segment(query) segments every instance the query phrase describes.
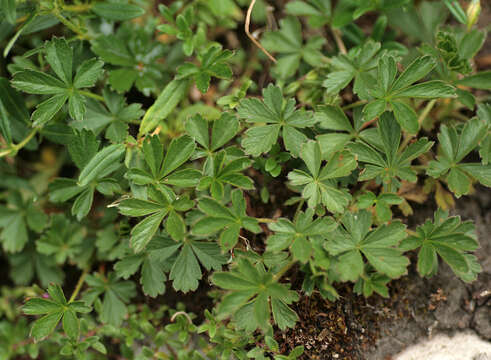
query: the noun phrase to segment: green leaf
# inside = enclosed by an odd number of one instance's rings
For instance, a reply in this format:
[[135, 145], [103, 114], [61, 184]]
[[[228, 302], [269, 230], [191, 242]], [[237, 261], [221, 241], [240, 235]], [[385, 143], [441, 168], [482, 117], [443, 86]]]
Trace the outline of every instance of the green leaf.
[[223, 249], [228, 250], [232, 249], [236, 244], [238, 240], [240, 229], [244, 228], [254, 233], [260, 233], [261, 229], [258, 224], [257, 220], [246, 215], [246, 208], [244, 196], [240, 190], [236, 189], [231, 193], [232, 201], [232, 208], [227, 208], [219, 202], [211, 198], [202, 198], [199, 202], [198, 208], [207, 215], [196, 222], [193, 227], [193, 233], [203, 235], [209, 235], [221, 230], [219, 241]]
[[196, 114], [188, 119], [185, 125], [187, 134], [193, 137], [196, 142], [202, 146], [207, 149], [210, 147], [210, 139], [208, 127], [208, 121], [199, 114]]
[[183, 241], [184, 239], [186, 229], [184, 221], [181, 216], [180, 216], [174, 211], [170, 211], [166, 223], [165, 228], [168, 234], [176, 241]]
[[21, 95], [11, 87], [9, 81], [5, 78], [0, 77], [0, 133], [4, 138], [8, 144], [11, 144], [14, 139], [17, 140], [19, 135], [16, 130], [24, 124], [29, 124], [29, 113], [26, 107], [23, 99]]
[[419, 247], [417, 268], [419, 273], [423, 276], [431, 276], [435, 274], [438, 269], [437, 254], [449, 265], [456, 275], [466, 282], [474, 281], [481, 269], [479, 265], [473, 263], [473, 256], [469, 253], [474, 251], [478, 248], [479, 244], [476, 238], [474, 227], [471, 222], [461, 222], [460, 217], [448, 217], [448, 213], [438, 209], [434, 215], [434, 221], [427, 220], [425, 223], [417, 228], [416, 234], [408, 238], [402, 242], [401, 247], [408, 250], [414, 249]]
[[393, 94], [396, 97], [408, 97], [425, 99], [455, 97], [455, 88], [452, 86], [442, 81], [436, 80], [432, 81], [429, 81], [407, 87]]
[[125, 152], [125, 148], [124, 144], [114, 144], [106, 147], [99, 151], [87, 164], [80, 173], [78, 181], [79, 186], [85, 186], [100, 177], [108, 175], [106, 170], [111, 167], [115, 168], [114, 167], [114, 163], [119, 161]]
[[186, 135], [184, 135], [176, 139], [173, 139], [170, 144], [164, 159], [163, 162], [162, 168], [160, 172], [160, 176], [163, 177], [167, 175], [173, 171], [187, 161], [193, 153], [195, 148], [195, 143], [193, 139]]
[[135, 252], [137, 253], [142, 251], [150, 241], [157, 231], [161, 223], [167, 214], [167, 210], [162, 210], [147, 217], [136, 225], [131, 232], [131, 245]]
[[70, 156], [75, 164], [79, 169], [83, 169], [87, 164], [96, 154], [99, 148], [99, 141], [97, 141], [95, 134], [92, 132], [84, 129], [79, 132], [75, 132], [74, 136], [70, 137], [67, 147], [69, 152]]
[[30, 334], [35, 340], [41, 340], [50, 335], [55, 329], [61, 319], [63, 315], [63, 312], [56, 312], [44, 316], [36, 321], [33, 325], [31, 329]]
[[32, 115], [33, 126], [40, 126], [45, 124], [53, 118], [58, 112], [68, 99], [68, 95], [64, 94], [60, 94], [54, 96], [39, 104], [35, 110]]
[[135, 5], [119, 2], [110, 2], [106, 1], [104, 2], [99, 2], [94, 4], [90, 9], [96, 14], [109, 20], [118, 21], [123, 21], [132, 19], [141, 16], [145, 13], [145, 10]]
[[216, 150], [223, 146], [233, 138], [237, 133], [239, 129], [239, 122], [237, 118], [233, 115], [229, 113], [223, 113], [219, 119], [213, 121], [212, 133], [211, 140], [211, 150], [215, 151]]
[[198, 280], [202, 276], [198, 261], [194, 255], [191, 248], [187, 243], [182, 248], [182, 249], [171, 270], [169, 277], [173, 282], [173, 286], [176, 290], [180, 290], [187, 293], [190, 290], [196, 290], [198, 286]]
[[60, 80], [52, 76], [38, 71], [32, 70], [27, 69], [16, 73], [12, 81], [12, 85], [19, 90], [32, 94], [48, 95], [59, 94], [65, 93], [66, 89], [66, 85]]
[[30, 298], [22, 308], [22, 311], [27, 315], [39, 315], [52, 313], [62, 311], [61, 305], [56, 302], [51, 300], [40, 298]]
[[45, 44], [46, 58], [47, 62], [50, 64], [51, 68], [62, 81], [67, 85], [71, 85], [72, 81], [72, 68], [73, 52], [71, 48], [65, 39], [56, 37]]
[[393, 110], [395, 118], [402, 128], [408, 132], [412, 134], [416, 134], [419, 130], [418, 117], [412, 107], [403, 102], [399, 101], [391, 101], [390, 104]]
[[247, 137], [243, 139], [241, 144], [244, 148], [247, 154], [249, 154], [255, 157], [259, 156], [260, 154], [268, 152], [275, 143], [276, 143], [281, 125], [267, 125], [265, 126], [258, 126], [250, 128], [246, 132]]
[[381, 44], [369, 39], [362, 44], [351, 49], [346, 55], [342, 54], [332, 59], [330, 64], [331, 70], [323, 84], [329, 94], [336, 94], [344, 88], [354, 79], [353, 91], [365, 100], [369, 95], [367, 91], [376, 81], [370, 73], [370, 71], [376, 68], [379, 59], [384, 53], [381, 49]]
[[457, 0], [444, 0], [444, 2], [447, 7], [455, 18], [462, 24], [466, 24], [467, 22], [467, 16], [465, 12], [462, 8]]
[[111, 271], [105, 279], [100, 274], [88, 275], [86, 278], [86, 282], [89, 288], [84, 295], [84, 299], [90, 304], [95, 301], [98, 297], [102, 297], [102, 306], [99, 310], [101, 321], [116, 326], [120, 326], [127, 313], [127, 309], [125, 304], [129, 302], [131, 298], [136, 295], [135, 284], [131, 281], [122, 281], [116, 278], [115, 274]]
[[80, 326], [79, 321], [74, 310], [69, 309], [65, 311], [64, 310], [62, 322], [64, 331], [67, 336], [73, 340], [77, 340], [79, 338], [80, 332]]
[[332, 154], [328, 159], [327, 163], [321, 170], [321, 159], [322, 161], [320, 146], [318, 142], [308, 141], [302, 148], [300, 156], [307, 166], [310, 173], [307, 173], [300, 170], [293, 170], [288, 174], [288, 178], [293, 185], [299, 185], [303, 186], [302, 193], [302, 197], [308, 200], [308, 206], [314, 208], [320, 204], [325, 205], [328, 210], [332, 212], [342, 212], [348, 204], [351, 197], [346, 189], [337, 187], [336, 179], [350, 174], [356, 167], [356, 159], [350, 152], [346, 151]]
[[267, 125], [259, 125], [249, 128], [246, 132], [246, 136], [242, 141], [242, 146], [247, 154], [258, 156], [262, 153], [268, 152], [277, 140], [281, 128], [282, 134], [286, 149], [291, 152], [293, 156], [299, 156], [300, 144], [308, 138], [296, 129], [304, 128], [312, 126], [318, 121], [313, 117], [311, 113], [301, 110], [295, 110], [295, 102], [293, 98], [285, 102], [280, 88], [271, 84], [267, 88], [263, 90], [264, 102], [257, 99], [245, 99], [240, 102], [238, 109], [238, 113], [239, 117], [244, 119], [248, 122], [259, 123], [263, 122]]
[[411, 63], [404, 71], [396, 80], [393, 85], [391, 89], [392, 93], [405, 88], [424, 77], [433, 69], [436, 64], [433, 58], [429, 56], [425, 56], [418, 58]]
[[402, 223], [398, 222], [380, 226], [374, 230], [370, 230], [371, 220], [371, 214], [365, 211], [361, 211], [357, 213], [346, 213], [341, 220], [344, 227], [339, 227], [334, 231], [327, 234], [328, 241], [324, 247], [334, 256], [338, 256], [337, 265], [339, 275], [342, 280], [356, 281], [364, 272], [364, 262], [361, 254], [363, 254], [370, 265], [374, 267], [380, 273], [388, 276], [391, 278], [397, 278], [405, 273], [409, 260], [401, 254], [402, 252], [397, 247], [402, 239], [406, 238], [405, 227]]
[[477, 89], [487, 90], [491, 90], [491, 71], [483, 71], [463, 78], [457, 81], [457, 84], [470, 87]]
[[274, 321], [280, 328], [293, 327], [298, 318], [296, 314], [288, 305], [297, 300], [299, 296], [293, 291], [289, 290], [289, 285], [277, 282], [274, 278], [271, 270], [266, 271], [263, 265], [259, 263], [255, 265], [245, 258], [240, 258], [235, 266], [229, 272], [215, 272], [212, 277], [212, 282], [219, 287], [230, 290], [219, 305], [218, 312], [224, 316], [232, 316], [238, 326], [248, 332], [252, 332], [259, 328], [266, 330], [270, 325], [272, 312]]
[[103, 73], [103, 67], [104, 63], [100, 60], [95, 59], [97, 58], [93, 58], [83, 62], [78, 68], [73, 81], [73, 85], [77, 88], [82, 88], [93, 87], [98, 79]]
[[380, 99], [375, 101], [371, 102], [364, 106], [363, 111], [364, 116], [366, 121], [369, 121], [375, 118], [380, 116], [386, 109], [387, 105], [387, 103], [384, 99]]
[[17, 19], [16, 2], [15, 0], [2, 0], [0, 3], [3, 11], [6, 18], [9, 23], [15, 25], [16, 19]]
[[155, 129], [161, 120], [165, 119], [174, 109], [182, 99], [186, 96], [189, 84], [189, 79], [181, 79], [179, 80], [175, 79], [168, 83], [167, 85], [150, 108], [146, 112], [140, 125], [139, 134], [145, 134]]

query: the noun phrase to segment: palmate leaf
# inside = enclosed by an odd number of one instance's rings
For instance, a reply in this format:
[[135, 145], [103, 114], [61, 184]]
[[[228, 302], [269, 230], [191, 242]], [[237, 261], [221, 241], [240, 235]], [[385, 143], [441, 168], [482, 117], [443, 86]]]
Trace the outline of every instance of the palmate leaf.
[[462, 160], [484, 140], [487, 134], [488, 125], [482, 120], [478, 118], [473, 118], [464, 125], [460, 134], [454, 126], [449, 127], [445, 125], [441, 126], [438, 136], [441, 151], [436, 160], [430, 161], [427, 171], [427, 174], [435, 178], [446, 178], [451, 191], [458, 197], [469, 193], [471, 188], [471, 183], [476, 180], [486, 186], [491, 187], [491, 165], [478, 163], [463, 163]]
[[236, 245], [242, 228], [257, 234], [262, 231], [256, 219], [246, 215], [246, 205], [243, 193], [239, 190], [234, 190], [231, 195], [232, 203], [232, 207], [228, 208], [212, 198], [202, 198], [199, 202], [198, 207], [206, 216], [197, 221], [193, 226], [192, 232], [198, 235], [208, 235], [220, 231], [219, 243], [224, 250], [230, 250]]
[[329, 22], [331, 14], [331, 5], [330, 0], [311, 0], [305, 1], [296, 0], [286, 3], [286, 9], [287, 13], [297, 16], [308, 16], [309, 20], [309, 24], [313, 27], [319, 27], [324, 25]]
[[204, 190], [209, 189], [211, 196], [217, 200], [221, 200], [224, 196], [226, 185], [245, 190], [250, 190], [254, 189], [254, 184], [251, 178], [243, 174], [246, 169], [251, 166], [251, 160], [244, 156], [243, 152], [239, 150], [227, 152], [226, 150], [222, 150], [214, 154], [208, 156], [203, 166], [203, 176], [200, 180], [197, 190]]
[[366, 209], [370, 207], [374, 206], [376, 215], [378, 220], [382, 222], [387, 222], [391, 220], [392, 216], [391, 206], [393, 205], [402, 203], [403, 199], [397, 195], [392, 193], [380, 193], [377, 197], [373, 192], [369, 191], [370, 192], [365, 193], [358, 197], [358, 207], [361, 209]]
[[134, 274], [140, 269], [140, 283], [145, 294], [152, 297], [165, 293], [165, 283], [167, 279], [165, 272], [166, 266], [165, 262], [174, 255], [180, 246], [180, 244], [167, 237], [159, 236], [155, 236], [148, 245], [146, 249], [141, 253], [135, 254], [128, 253], [120, 260], [115, 264], [114, 269], [117, 275], [125, 279], [127, 279]]
[[300, 156], [307, 168], [308, 172], [300, 170], [293, 170], [288, 174], [288, 178], [293, 185], [302, 186], [302, 197], [307, 199], [309, 207], [314, 208], [318, 205], [323, 204], [329, 211], [339, 213], [344, 211], [350, 200], [351, 196], [346, 189], [338, 187], [336, 179], [347, 176], [356, 168], [357, 164], [354, 155], [347, 151], [344, 151], [332, 154], [325, 165], [321, 167], [322, 163], [322, 155], [319, 143], [311, 140], [303, 144]]
[[193, 155], [193, 158], [198, 158], [216, 152], [231, 140], [236, 135], [239, 130], [239, 120], [231, 113], [225, 112], [217, 119], [212, 121], [211, 124], [204, 118], [198, 114], [190, 118], [186, 122], [186, 131], [202, 148], [198, 148], [198, 154]]
[[331, 217], [320, 217], [313, 220], [314, 211], [310, 208], [305, 212], [300, 212], [295, 222], [291, 222], [290, 220], [283, 218], [278, 219], [276, 222], [269, 224], [269, 229], [275, 233], [267, 238], [267, 250], [275, 252], [289, 248], [294, 258], [300, 262], [305, 263], [309, 261], [312, 255], [317, 256], [312, 241], [313, 238], [324, 238], [327, 233], [333, 230], [337, 226]]
[[158, 136], [147, 137], [143, 143], [141, 155], [145, 163], [138, 167], [131, 167], [124, 177], [138, 185], [148, 185], [152, 184], [161, 188], [170, 185], [185, 187], [191, 187], [197, 185], [199, 179], [202, 174], [197, 170], [189, 168], [175, 171], [188, 160], [194, 152], [196, 146], [194, 141], [190, 136], [184, 135], [180, 137], [172, 140], [164, 156], [164, 151], [163, 146]]
[[12, 81], [12, 85], [20, 90], [31, 94], [50, 95], [51, 97], [37, 105], [36, 111], [34, 111], [31, 118], [34, 126], [43, 125], [51, 120], [68, 100], [68, 108], [70, 116], [76, 120], [82, 120], [85, 115], [85, 94], [78, 91], [87, 88], [92, 87], [103, 72], [103, 62], [94, 58], [85, 61], [76, 69], [74, 77], [72, 68], [73, 62], [73, 50], [65, 39], [61, 38], [54, 38], [45, 44], [44, 48], [46, 56], [46, 60], [50, 66], [55, 76], [36, 70], [27, 69], [15, 73]]
[[365, 259], [379, 273], [387, 276], [391, 278], [397, 278], [406, 273], [406, 268], [409, 263], [408, 259], [402, 255], [402, 251], [398, 247], [399, 243], [407, 237], [405, 230], [405, 225], [398, 221], [386, 225], [382, 225], [373, 230], [371, 229], [372, 221], [372, 215], [368, 212], [364, 210], [357, 213], [346, 212], [341, 221], [343, 226], [339, 226], [333, 231], [327, 234], [328, 241], [325, 245], [326, 250], [332, 255], [338, 257], [335, 266], [341, 281], [351, 281], [355, 282], [364, 274], [365, 268]]
[[228, 79], [232, 77], [232, 71], [225, 61], [229, 60], [233, 55], [233, 52], [229, 50], [222, 50], [221, 45], [215, 45], [209, 47], [205, 52], [199, 55], [200, 65], [198, 66], [192, 63], [186, 63], [178, 68], [178, 75], [176, 79], [192, 78], [195, 82], [197, 87], [201, 93], [206, 93], [208, 90], [212, 76], [221, 79]]
[[140, 267], [140, 280], [145, 294], [154, 297], [165, 292], [166, 272], [169, 272], [169, 277], [175, 290], [185, 292], [196, 290], [202, 276], [201, 265], [207, 270], [220, 270], [222, 265], [226, 263], [226, 257], [222, 255], [219, 246], [212, 242], [199, 241], [189, 238], [177, 240], [162, 235], [153, 237], [145, 250], [139, 254], [126, 256], [114, 265], [117, 274], [125, 279], [137, 272]]
[[365, 99], [368, 95], [367, 90], [375, 80], [373, 76], [369, 73], [377, 67], [378, 60], [387, 52], [381, 50], [381, 44], [372, 40], [368, 40], [362, 45], [352, 48], [347, 55], [340, 55], [332, 59], [331, 64], [332, 69], [323, 83], [323, 85], [329, 93], [336, 94], [348, 85], [354, 79], [353, 91], [361, 97]]
[[480, 246], [476, 238], [474, 225], [471, 221], [461, 222], [460, 217], [449, 217], [448, 212], [438, 209], [434, 215], [434, 221], [427, 220], [424, 224], [418, 227], [415, 235], [409, 237], [401, 243], [401, 249], [406, 251], [419, 248], [418, 256], [417, 269], [421, 276], [431, 276], [435, 275], [438, 269], [438, 256], [442, 258], [450, 267], [456, 275], [466, 282], [470, 282], [476, 279], [477, 275], [481, 270], [476, 257], [470, 253], [474, 251]]
[[85, 280], [89, 288], [84, 294], [83, 298], [87, 303], [91, 305], [98, 299], [102, 297], [100, 310], [99, 311], [101, 321], [115, 326], [120, 326], [127, 313], [127, 309], [126, 304], [136, 295], [135, 284], [131, 281], [122, 281], [117, 278], [114, 272], [112, 272], [105, 276], [99, 273], [94, 273], [94, 275], [88, 275]]
[[285, 147], [295, 157], [299, 155], [301, 144], [307, 140], [307, 136], [297, 129], [309, 127], [314, 125], [316, 121], [310, 112], [302, 110], [295, 110], [295, 99], [290, 99], [285, 102], [280, 88], [271, 84], [267, 88], [263, 90], [264, 101], [254, 98], [250, 98], [242, 100], [238, 108], [238, 114], [240, 118], [252, 123], [266, 123], [266, 125], [257, 125], [248, 129], [245, 134], [247, 135], [242, 141], [242, 146], [246, 153], [256, 157], [263, 153], [268, 152], [277, 141], [278, 135], [281, 133]]
[[348, 147], [353, 153], [357, 155], [358, 161], [365, 164], [359, 178], [360, 181], [375, 179], [382, 181], [387, 192], [391, 192], [397, 190], [401, 184], [399, 179], [405, 180], [411, 182], [417, 181], [416, 172], [411, 169], [411, 164], [414, 159], [427, 152], [432, 147], [433, 143], [426, 138], [421, 138], [410, 144], [405, 149], [400, 149], [401, 129], [400, 125], [394, 120], [394, 116], [390, 112], [385, 112], [380, 118], [378, 123], [377, 132], [378, 137], [373, 139], [365, 136], [366, 141], [357, 141], [348, 145]]
[[[91, 41], [91, 50], [105, 62], [114, 66], [108, 72], [108, 83], [114, 90], [120, 93], [129, 91], [134, 84], [139, 91], [148, 96], [153, 92], [159, 88], [164, 78], [165, 69], [158, 60], [164, 55], [165, 51], [164, 45], [154, 41], [154, 26], [141, 27], [129, 22], [123, 22], [113, 34], [101, 34]], [[177, 98], [181, 99], [184, 94], [179, 95], [175, 94]]]
[[53, 258], [39, 253], [36, 249], [34, 244], [32, 242], [27, 244], [21, 252], [9, 255], [8, 260], [10, 267], [9, 276], [16, 285], [28, 285], [32, 283], [33, 279], [37, 279], [41, 285], [41, 286], [46, 287], [51, 283], [60, 283], [63, 281], [64, 275], [63, 271], [59, 268]]
[[76, 223], [71, 223], [67, 218], [60, 214], [56, 214], [51, 217], [51, 224], [48, 231], [39, 239], [36, 242], [36, 247], [39, 253], [53, 257], [58, 264], [64, 264], [67, 259], [73, 260], [77, 260], [76, 256], [83, 252], [82, 242], [86, 234], [86, 229]]
[[52, 284], [46, 289], [51, 299], [39, 298], [32, 298], [28, 300], [21, 310], [27, 315], [44, 315], [35, 321], [31, 329], [31, 334], [37, 341], [45, 338], [51, 334], [61, 320], [65, 334], [73, 341], [77, 341], [80, 334], [80, 324], [76, 313], [87, 313], [91, 311], [91, 308], [85, 305], [84, 301], [73, 301], [67, 302], [64, 293], [59, 285]]
[[119, 94], [112, 92], [105, 88], [102, 93], [105, 105], [100, 102], [93, 99], [87, 99], [86, 104], [86, 114], [83, 121], [75, 121], [70, 124], [73, 128], [80, 130], [84, 129], [92, 131], [96, 135], [103, 131], [106, 139], [114, 143], [119, 143], [124, 141], [128, 134], [128, 123], [138, 120], [143, 116], [144, 112], [141, 108], [141, 104], [135, 103], [127, 105], [125, 97]]
[[290, 16], [280, 20], [280, 29], [277, 31], [266, 32], [263, 36], [261, 41], [263, 46], [268, 50], [275, 53], [279, 53], [279, 57], [277, 62], [273, 68], [273, 74], [282, 79], [286, 79], [294, 75], [297, 71], [302, 61], [313, 67], [318, 67], [323, 65], [326, 60], [321, 50], [326, 40], [319, 36], [311, 36], [304, 45], [303, 42], [301, 24], [297, 18]]
[[404, 101], [409, 98], [427, 99], [455, 97], [455, 88], [449, 84], [442, 81], [436, 80], [426, 82], [413, 85], [416, 82], [420, 80], [430, 73], [436, 64], [434, 59], [429, 56], [424, 56], [416, 59], [397, 77], [397, 71], [396, 60], [391, 56], [385, 56], [378, 61], [377, 76], [377, 80], [368, 90], [371, 100], [363, 109], [366, 121], [370, 121], [383, 113], [389, 109], [393, 112], [396, 120], [405, 131], [414, 134], [418, 132], [419, 126], [417, 119], [417, 115], [411, 106]]
[[221, 317], [232, 316], [238, 326], [248, 332], [252, 332], [259, 328], [265, 332], [271, 325], [271, 313], [275, 322], [281, 330], [294, 326], [299, 317], [288, 305], [298, 300], [298, 295], [295, 291], [289, 290], [289, 284], [281, 284], [276, 280], [272, 271], [267, 271], [262, 263], [253, 264], [248, 259], [240, 258], [232, 269], [226, 272], [215, 272], [212, 277], [212, 282], [216, 285], [229, 291], [223, 298], [217, 310]]
[[0, 236], [4, 251], [8, 253], [13, 253], [20, 252], [27, 245], [29, 238], [28, 229], [40, 234], [46, 226], [48, 218], [46, 214], [30, 199], [26, 201], [23, 200], [20, 192], [16, 191], [10, 191], [7, 197], [7, 206], [0, 205], [0, 227], [1, 231]]
[[163, 193], [153, 187], [148, 187], [148, 199], [146, 200], [135, 198], [125, 199], [120, 202], [118, 206], [120, 213], [127, 216], [136, 217], [147, 216], [134, 227], [131, 232], [130, 244], [136, 253], [143, 251], [152, 238], [157, 232], [163, 220], [172, 212], [176, 217], [175, 211], [187, 211], [193, 207], [194, 202], [185, 196], [178, 198], [171, 192]]

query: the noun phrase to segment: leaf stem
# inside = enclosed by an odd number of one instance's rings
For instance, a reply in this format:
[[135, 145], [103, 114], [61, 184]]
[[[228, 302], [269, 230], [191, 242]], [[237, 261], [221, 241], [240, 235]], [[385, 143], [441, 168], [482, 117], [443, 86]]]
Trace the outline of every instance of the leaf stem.
[[345, 55], [347, 54], [347, 50], [345, 45], [341, 37], [341, 35], [339, 29], [335, 29], [331, 28], [331, 31], [335, 40], [336, 44], [337, 45], [340, 52]]
[[342, 110], [347, 110], [356, 107], [360, 105], [366, 104], [369, 101], [364, 100], [360, 100], [355, 102], [351, 104], [349, 104], [347, 105], [342, 107]]
[[0, 158], [7, 156], [11, 154], [15, 154], [27, 144], [36, 134], [39, 130], [41, 128], [37, 127], [36, 127], [28, 134], [26, 138], [21, 141], [20, 143], [11, 145], [10, 148], [0, 152]]
[[83, 271], [80, 277], [72, 294], [69, 300], [69, 303], [73, 302], [76, 298], [78, 295], [85, 280], [86, 275], [87, 275], [89, 270], [89, 266], [87, 266]]
[[284, 266], [273, 276], [273, 280], [276, 281], [280, 280], [283, 275], [294, 265], [295, 265], [297, 261], [296, 260], [292, 260]]
[[63, 9], [64, 11], [73, 12], [83, 12], [87, 11], [91, 9], [92, 5], [93, 4], [88, 4], [69, 5], [63, 5]]
[[87, 40], [91, 38], [76, 25], [72, 22], [63, 16], [58, 9], [56, 9], [52, 11], [53, 15], [63, 24], [75, 33], [82, 39], [86, 39]]
[[77, 90], [77, 92], [81, 95], [95, 99], [102, 102], [106, 102], [105, 101], [104, 97], [101, 96], [97, 94], [92, 93], [88, 91], [81, 90]]
[[261, 223], [274, 223], [275, 221], [273, 219], [263, 218], [256, 218], [257, 221]]

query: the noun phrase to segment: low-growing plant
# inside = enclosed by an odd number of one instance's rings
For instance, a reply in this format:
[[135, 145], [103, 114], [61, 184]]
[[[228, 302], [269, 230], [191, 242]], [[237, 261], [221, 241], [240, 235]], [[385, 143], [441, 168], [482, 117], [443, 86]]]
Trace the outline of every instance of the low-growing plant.
[[[265, 1], [227, 0], [154, 2], [149, 0], [1, 0], [0, 23], [4, 60], [0, 66], [0, 237], [5, 276], [1, 282], [0, 359], [46, 358], [105, 359], [297, 359], [305, 349], [280, 346], [280, 332], [295, 326], [299, 318], [295, 305], [299, 298], [316, 292], [330, 301], [336, 301], [340, 283], [352, 283], [355, 294], [390, 296], [390, 281], [406, 275], [410, 268], [409, 252], [417, 250], [416, 270], [422, 276], [434, 276], [443, 262], [463, 281], [472, 282], [481, 269], [473, 253], [479, 246], [473, 223], [448, 214], [454, 199], [475, 192], [477, 183], [491, 188], [491, 138], [490, 71], [477, 71], [474, 58], [486, 40], [486, 29], [478, 29], [479, 1], [420, 1], [294, 0], [274, 8]], [[407, 226], [407, 218], [422, 198], [435, 210], [433, 218], [411, 230]]]

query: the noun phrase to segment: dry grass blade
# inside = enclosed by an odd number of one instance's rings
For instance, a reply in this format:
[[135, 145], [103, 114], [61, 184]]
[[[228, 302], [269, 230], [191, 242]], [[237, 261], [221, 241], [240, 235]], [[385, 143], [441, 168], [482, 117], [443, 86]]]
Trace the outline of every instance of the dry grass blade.
[[246, 14], [245, 25], [245, 32], [246, 34], [257, 47], [271, 60], [275, 63], [278, 61], [255, 39], [255, 38], [250, 32], [250, 24], [251, 14], [256, 1], [257, 0], [252, 0], [250, 4]]

